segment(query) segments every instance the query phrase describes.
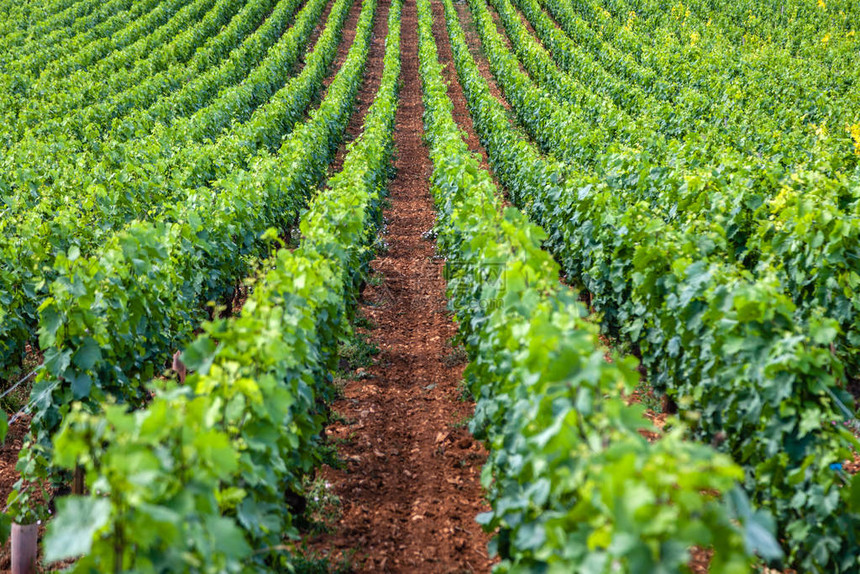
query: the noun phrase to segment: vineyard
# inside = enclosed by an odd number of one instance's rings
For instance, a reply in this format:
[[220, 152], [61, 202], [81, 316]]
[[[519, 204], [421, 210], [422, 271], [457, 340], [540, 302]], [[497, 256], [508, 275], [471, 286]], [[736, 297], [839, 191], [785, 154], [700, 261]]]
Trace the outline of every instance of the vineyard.
[[0, 0], [0, 542], [0, 568], [14, 572], [219, 572], [860, 573], [860, 150], [860, 3], [844, 0], [35, 0]]

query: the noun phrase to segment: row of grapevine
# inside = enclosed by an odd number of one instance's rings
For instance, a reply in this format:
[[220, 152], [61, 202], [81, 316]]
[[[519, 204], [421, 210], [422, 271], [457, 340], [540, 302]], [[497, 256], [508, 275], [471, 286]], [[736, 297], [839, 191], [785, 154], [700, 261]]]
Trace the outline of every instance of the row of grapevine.
[[[31, 201], [22, 197], [1, 224], [7, 235], [2, 245], [7, 261], [14, 262], [2, 279], [15, 298], [5, 303], [8, 311], [3, 321], [6, 361], [14, 361], [32, 335], [38, 306], [45, 295], [45, 288], [38, 289], [27, 286], [41, 282], [45, 286], [56, 276], [53, 270], [55, 258], [73, 247], [86, 256], [116, 229], [120, 229], [134, 218], [150, 218], [167, 210], [182, 197], [173, 185], [168, 185], [172, 168], [164, 158], [177, 154], [178, 145], [188, 138], [186, 131], [212, 116], [220, 123], [209, 120], [208, 126], [224, 125], [232, 119], [229, 114], [211, 114], [206, 106], [186, 124], [171, 127], [150, 137], [123, 142], [115, 139], [99, 144], [102, 149], [89, 153], [70, 154], [56, 161], [45, 160], [43, 177], [50, 186]], [[224, 69], [215, 67], [217, 73], [205, 75], [207, 82], [186, 84], [181, 93], [198, 102], [205, 102], [218, 86], [231, 83], [262, 57], [262, 68], [236, 90], [226, 92], [213, 102], [224, 108], [241, 109], [238, 97], [256, 91], [263, 97], [288, 76], [284, 71], [296, 64], [325, 4], [326, 0], [313, 0], [300, 12], [293, 27], [268, 51], [269, 44], [275, 41], [290, 21], [300, 2], [280, 2], [261, 28], [236, 50]], [[333, 58], [349, 4], [342, 1], [321, 49], [329, 63]], [[23, 157], [45, 157], [37, 147], [27, 153], [25, 146], [18, 146]], [[296, 96], [300, 114], [309, 99], [300, 92]], [[264, 86], [253, 81], [259, 76], [265, 77]], [[10, 158], [20, 166], [23, 162], [21, 157]], [[81, 226], [82, 221], [92, 221], [92, 226]], [[190, 162], [195, 158], [187, 153], [184, 158]], [[174, 120], [183, 114], [177, 109]], [[32, 179], [35, 170], [26, 174]], [[244, 110], [254, 109], [246, 104]]]
[[[393, 1], [389, 10], [383, 75], [377, 96], [367, 115], [362, 135], [350, 146], [341, 172], [334, 176], [312, 202], [301, 224], [304, 239], [296, 250], [281, 249], [264, 261], [241, 316], [205, 323], [201, 334], [187, 347], [182, 357], [194, 371], [185, 384], [150, 382], [156, 396], [145, 408], [132, 412], [120, 405], [107, 405], [101, 414], [78, 409], [68, 416], [56, 438], [56, 463], [64, 467], [85, 466], [88, 481], [102, 493], [61, 499], [59, 511], [50, 524], [45, 549], [47, 560], [81, 555], [72, 570], [83, 572], [94, 570], [259, 572], [290, 569], [289, 538], [296, 536], [292, 512], [284, 503], [284, 490], [302, 491], [302, 479], [320, 463], [320, 444], [323, 421], [319, 400], [331, 396], [330, 372], [337, 366], [336, 344], [348, 334], [349, 309], [380, 220], [381, 193], [388, 179], [400, 67], [400, 2]], [[362, 27], [375, 12], [376, 0], [366, 0], [361, 19]]]
[[[774, 86], [760, 94], [757, 85], [763, 82], [757, 74], [745, 80], [743, 71], [733, 69], [722, 61], [734, 61], [725, 56], [717, 61], [690, 67], [701, 74], [703, 70], [718, 70], [729, 78], [719, 82], [712, 71], [703, 77], [678, 77], [673, 90], [682, 93], [672, 102], [656, 97], [660, 87], [629, 74], [625, 77], [606, 68], [593, 51], [566, 35], [542, 9], [542, 4], [548, 6], [559, 22], [567, 22], [570, 30], [576, 20], [562, 0], [517, 0], [515, 4], [523, 10], [543, 43], [562, 67], [583, 84], [598, 93], [608, 95], [620, 107], [625, 109], [649, 130], [656, 130], [670, 137], [683, 137], [697, 145], [716, 148], [703, 151], [703, 157], [722, 156], [728, 152], [724, 148], [736, 148], [748, 156], [729, 161], [754, 164], [752, 173], [781, 171], [786, 166], [809, 163], [831, 175], [838, 174], [856, 164], [851, 136], [844, 126], [856, 109], [856, 104], [833, 105], [824, 100], [810, 103], [800, 111], [781, 103], [785, 99], [802, 99]], [[695, 60], [694, 56], [684, 52], [671, 59], [672, 64], [659, 65], [660, 78], [678, 76], [676, 59]], [[670, 57], [658, 50], [654, 55], [642, 57], [648, 63]], [[833, 128], [825, 134], [815, 127], [814, 122], [830, 123]], [[804, 87], [805, 94], [824, 94], [821, 90]], [[814, 115], [807, 110], [811, 105], [822, 111]], [[597, 47], [599, 53], [604, 53], [604, 43]], [[799, 82], [793, 81], [781, 85], [793, 85]]]
[[[699, 17], [711, 22], [727, 39], [737, 45], [755, 44], [776, 45], [787, 50], [791, 56], [807, 61], [836, 55], [851, 44], [860, 14], [857, 9], [857, 4], [848, 0], [838, 0], [823, 2], [807, 2], [800, 0], [785, 2], [737, 2], [714, 9], [710, 3], [694, 0], [687, 3]], [[828, 41], [821, 41], [825, 36], [829, 36]], [[657, 6], [647, 7], [652, 10]]]
[[[82, 26], [78, 32], [75, 27], [63, 28], [63, 32], [71, 37], [63, 38], [62, 42], [52, 42], [50, 37], [41, 39], [37, 50], [28, 50], [18, 56], [6, 66], [5, 73], [31, 77], [52, 72], [44, 68], [49, 63], [55, 64], [59, 60], [74, 57], [86, 47], [86, 58], [80, 61], [79, 66], [91, 63], [113, 48], [113, 40], [112, 35], [120, 33], [132, 22], [149, 14], [161, 3], [157, 0], [150, 0], [143, 2], [133, 2], [129, 0], [111, 0], [101, 6], [98, 13], [86, 19], [86, 26]], [[106, 15], [107, 19], [101, 21]]]
[[[30, 3], [18, 3], [13, 7], [4, 23], [7, 29], [6, 34], [0, 42], [4, 56], [15, 46], [28, 45], [37, 45], [41, 43], [40, 39], [45, 36], [49, 36], [51, 32], [57, 31], [74, 25], [76, 21], [86, 23], [88, 14], [102, 3], [98, 0], [50, 0], [35, 7]], [[4, 57], [2, 63], [8, 62]]]
[[[591, 62], [588, 73], [568, 64], [571, 74], [556, 70], [553, 61], [531, 36], [524, 31], [524, 26], [511, 6], [506, 2], [496, 4], [513, 44], [513, 48], [533, 76], [535, 67], [540, 67], [535, 80], [555, 93], [556, 82], [561, 81], [560, 101], [572, 103], [591, 122], [596, 118], [603, 125], [620, 132], [621, 142], [643, 149], [653, 164], [669, 162], [678, 168], [689, 170], [706, 167], [714, 156], [733, 168], [737, 179], [748, 179], [765, 194], [775, 194], [777, 182], [791, 163], [808, 161], [810, 138], [818, 138], [814, 131], [802, 126], [796, 130], [773, 137], [781, 123], [766, 113], [751, 114], [750, 109], [732, 104], [744, 121], [740, 126], [730, 125], [722, 112], [709, 108], [721, 105], [718, 98], [698, 94], [690, 97], [696, 103], [689, 112], [677, 104], [670, 106], [645, 93], [642, 86], [632, 84]], [[535, 1], [519, 0], [518, 3], [535, 22], [541, 36], [551, 35], [555, 53], [564, 54], [567, 62], [571, 52], [566, 48], [572, 42], [554, 27]], [[849, 134], [843, 131], [832, 145], [840, 163], [834, 159], [825, 167], [829, 172], [849, 166], [855, 159]], [[643, 94], [641, 106], [628, 112], [624, 107], [614, 107], [616, 103], [623, 104], [623, 100], [608, 98], [613, 94], [628, 98], [637, 91]], [[614, 141], [605, 137], [594, 139], [601, 132], [592, 127], [589, 131], [596, 147], [603, 149]], [[668, 130], [668, 135], [683, 136], [683, 142], [667, 138], [665, 127], [676, 126], [684, 131]], [[600, 97], [601, 85], [611, 85], [611, 92]], [[817, 161], [823, 163], [824, 152], [822, 147]], [[532, 52], [525, 58], [522, 52]], [[588, 100], [586, 105], [579, 104], [583, 100]]]
[[[3, 107], [7, 118], [7, 137], [12, 143], [27, 133], [27, 128], [38, 128], [40, 124], [53, 118], [60, 118], [82, 100], [92, 102], [110, 95], [112, 88], [131, 85], [120, 82], [129, 80], [128, 73], [140, 68], [150, 74], [158, 71], [160, 66], [167, 63], [158, 57], [162, 53], [168, 54], [167, 60], [174, 58], [173, 43], [200, 29], [218, 30], [241, 2], [226, 0], [198, 0], [188, 3], [172, 0], [166, 0], [146, 17], [135, 21], [123, 36], [133, 38], [133, 42], [111, 53], [90, 66], [56, 78], [41, 76], [21, 88], [8, 92]], [[196, 46], [187, 44], [184, 53], [190, 56]], [[182, 61], [183, 52], [176, 50], [175, 57]], [[19, 77], [7, 76], [10, 81], [22, 82]], [[127, 74], [119, 72], [127, 67]]]
[[[831, 32], [809, 30], [806, 37], [818, 45], [810, 54], [801, 55], [788, 53], [769, 38], [742, 38], [739, 44], [726, 37], [726, 29], [722, 24], [713, 25], [714, 20], [725, 22], [726, 10], [715, 9], [695, 1], [687, 5], [680, 3], [667, 12], [656, 3], [646, 2], [634, 6], [627, 2], [610, 0], [601, 5], [588, 9], [586, 1], [562, 2], [551, 0], [544, 5], [559, 16], [559, 24], [569, 32], [573, 32], [573, 18], [584, 22], [595, 36], [603, 36], [604, 44], [612, 44], [666, 77], [680, 80], [682, 84], [694, 85], [713, 96], [721, 96], [721, 90], [729, 90], [733, 100], [739, 88], [746, 102], [770, 101], [772, 113], [787, 113], [803, 121], [817, 122], [845, 111], [838, 108], [850, 95], [849, 83], [844, 82], [845, 75], [857, 75], [850, 65], [852, 43], [856, 54], [856, 41], [848, 25], [852, 17], [842, 11], [841, 17], [834, 17], [833, 7], [813, 10], [811, 16], [796, 18], [808, 29], [814, 18], [826, 22]], [[807, 112], [806, 119], [798, 117], [798, 107]], [[834, 57], [841, 51], [845, 57]]]
[[[843, 365], [830, 346], [838, 342], [841, 357], [851, 357], [853, 320], [842, 305], [821, 306], [828, 300], [811, 296], [799, 307], [792, 299], [805, 300], [803, 290], [793, 294], [784, 270], [766, 250], [753, 273], [725, 258], [722, 222], [696, 216], [697, 202], [690, 202], [676, 226], [631, 193], [629, 200], [608, 180], [586, 170], [579, 175], [544, 157], [511, 126], [501, 103], [493, 99], [468, 49], [453, 6], [446, 2], [448, 25], [457, 68], [478, 131], [497, 173], [517, 204], [549, 231], [548, 243], [568, 276], [587, 287], [596, 308], [604, 312], [639, 347], [654, 384], [702, 415], [693, 432], [703, 438], [726, 437], [724, 449], [745, 466], [745, 486], [758, 504], [772, 511], [779, 520], [779, 532], [795, 562], [805, 569], [827, 568], [833, 571], [852, 571], [858, 560], [856, 543], [858, 481], [841, 477], [829, 467], [847, 457], [858, 442], [845, 427], [830, 424], [843, 418], [842, 405], [853, 403], [843, 387]], [[525, 123], [545, 99], [530, 94], [526, 77], [517, 83], [497, 70], [497, 78], [516, 103], [518, 89], [524, 99], [517, 116]], [[837, 265], [841, 255], [832, 250], [853, 227], [844, 218], [825, 252], [822, 241], [807, 241], [804, 248]], [[852, 299], [855, 292], [835, 290], [823, 264], [809, 279], [822, 282], [817, 292]], [[799, 206], [792, 213], [804, 218], [810, 207], [801, 187], [782, 201]], [[483, 46], [492, 62], [500, 63], [503, 45], [490, 41]], [[470, 2], [479, 19], [486, 6], [476, 0]], [[810, 272], [809, 261], [795, 263]], [[840, 273], [850, 282], [847, 266]], [[757, 249], [763, 251], [769, 244], [759, 243]], [[478, 30], [490, 32], [479, 21]]]
[[[856, 288], [860, 279], [853, 270], [849, 250], [860, 229], [851, 224], [850, 210], [839, 205], [856, 193], [850, 185], [811, 173], [777, 177], [780, 172], [761, 163], [734, 169], [742, 160], [718, 156], [723, 167], [714, 178], [712, 161], [699, 168], [691, 167], [708, 157], [707, 149], [691, 158], [684, 152], [664, 156], [660, 145], [640, 151], [617, 149], [615, 153], [599, 154], [589, 144], [603, 133], [600, 126], [580, 120], [580, 107], [569, 101], [566, 106], [553, 97], [551, 80], [568, 78], [546, 61], [541, 52], [528, 42], [507, 0], [493, 0], [520, 48], [519, 61], [508, 51], [483, 2], [472, 3], [480, 35], [492, 69], [522, 123], [543, 148], [563, 157], [585, 174], [591, 169], [601, 180], [614, 188], [619, 199], [675, 227], [692, 226], [700, 229], [703, 220], [718, 224], [708, 229], [717, 240], [702, 248], [712, 255], [722, 255], [758, 276], [776, 274], [795, 302], [811, 315], [823, 309], [824, 315], [837, 321], [846, 336], [837, 338], [840, 354], [848, 365], [856, 365], [855, 348], [857, 334], [854, 315], [847, 310], [860, 304]], [[823, 225], [845, 223], [849, 226], [827, 232], [837, 243], [815, 240], [820, 228], [802, 231], [797, 226], [809, 224], [806, 210], [793, 211], [784, 209], [793, 198], [808, 197], [823, 195], [821, 211], [827, 206], [827, 219], [820, 220]], [[749, 175], [763, 179], [752, 189], [736, 185]], [[519, 69], [519, 62], [541, 80], [538, 86]], [[810, 275], [810, 256], [823, 268]], [[568, 178], [588, 179], [584, 174], [564, 172]], [[806, 251], [798, 261], [797, 250], [802, 244]], [[834, 282], [842, 287], [841, 294], [833, 294]], [[762, 196], [772, 198], [766, 206], [760, 205]], [[648, 179], [635, 176], [649, 168]], [[684, 140], [684, 148], [695, 150], [695, 145]], [[776, 205], [780, 209], [779, 220], [772, 216]], [[727, 222], [725, 213], [733, 213]]]
[[248, 275], [253, 260], [267, 249], [260, 235], [270, 227], [287, 231], [307, 204], [311, 192], [322, 179], [342, 137], [364, 73], [376, 4], [368, 0], [363, 6], [354, 43], [320, 106], [286, 138], [275, 156], [264, 151], [248, 170], [236, 170], [217, 183], [216, 187], [193, 190], [171, 209], [172, 217], [156, 222], [137, 221], [105, 240], [104, 246], [91, 256], [59, 256], [56, 263], [57, 279], [50, 285], [50, 296], [40, 305], [40, 343], [44, 353], [44, 368], [32, 390], [40, 398], [32, 422], [38, 441], [22, 451], [22, 457], [42, 461], [51, 431], [55, 429], [74, 400], [96, 408], [109, 396], [137, 406], [148, 398], [143, 382], [153, 378], [178, 346], [189, 340], [203, 315], [205, 303], [233, 290], [235, 282]]
[[[678, 159], [687, 155], [674, 152], [664, 163], [653, 161], [657, 153], [635, 154], [629, 159], [609, 154], [593, 169], [614, 188], [632, 190], [630, 201], [648, 200], [656, 216], [693, 226], [705, 220], [717, 223], [708, 230], [717, 243], [711, 250], [723, 251], [754, 273], [765, 276], [775, 266], [795, 303], [812, 314], [818, 306], [825, 307], [825, 314], [839, 322], [843, 335], [839, 337], [838, 355], [853, 370], [857, 368], [856, 344], [858, 337], [854, 314], [849, 310], [858, 306], [856, 290], [860, 280], [852, 266], [852, 247], [858, 232], [853, 213], [857, 200], [857, 176], [829, 178], [817, 170], [796, 169], [784, 172], [771, 165], [721, 155], [699, 167], [701, 160], [685, 162]], [[521, 56], [521, 60], [531, 69], [535, 58]], [[647, 169], [650, 173], [646, 181], [636, 175]], [[509, 13], [503, 2], [497, 1], [501, 13]], [[818, 204], [813, 215], [810, 201]], [[706, 150], [697, 157], [709, 158]], [[821, 266], [813, 274], [809, 271], [816, 265]], [[538, 125], [532, 133], [546, 129]], [[566, 106], [567, 113], [578, 108]], [[522, 116], [536, 121], [527, 112]], [[685, 140], [684, 147], [695, 145]]]
[[[450, 295], [472, 361], [464, 375], [478, 400], [472, 430], [486, 439], [491, 456], [483, 475], [494, 510], [478, 518], [490, 529], [501, 529], [494, 548], [503, 558], [499, 571], [603, 572], [618, 569], [637, 572], [676, 571], [690, 559], [686, 551], [694, 544], [714, 546], [713, 572], [747, 572], [749, 551], [778, 552], [773, 541], [755, 549], [750, 532], [761, 530], [763, 517], [752, 515], [741, 492], [731, 489], [742, 473], [726, 456], [714, 453], [710, 448], [684, 441], [678, 430], [651, 445], [636, 431], [649, 426], [640, 407], [627, 405], [618, 393], [636, 383], [635, 362], [628, 359], [607, 362], [601, 352], [596, 328], [584, 319], [584, 309], [570, 289], [559, 284], [557, 263], [539, 246], [546, 234], [512, 207], [504, 211], [490, 175], [480, 168], [479, 159], [470, 153], [453, 118], [433, 38], [431, 9], [428, 0], [419, 0], [419, 48], [427, 137], [434, 166], [431, 182], [439, 216], [437, 230], [440, 247], [447, 257]], [[733, 510], [747, 531], [732, 525]]]

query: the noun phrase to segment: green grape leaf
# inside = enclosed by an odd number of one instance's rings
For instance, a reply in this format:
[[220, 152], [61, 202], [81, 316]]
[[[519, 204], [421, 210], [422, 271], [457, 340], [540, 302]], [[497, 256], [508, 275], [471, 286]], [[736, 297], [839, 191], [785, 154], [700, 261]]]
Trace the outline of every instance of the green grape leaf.
[[55, 518], [49, 522], [44, 543], [45, 562], [49, 563], [88, 554], [92, 546], [94, 534], [100, 529], [107, 524], [110, 514], [110, 502], [106, 499], [76, 496], [72, 496], [59, 499], [58, 504], [58, 511]]
[[81, 369], [86, 370], [91, 369], [101, 358], [101, 351], [98, 345], [94, 339], [88, 336], [83, 343], [75, 353], [73, 359], [73, 363]]

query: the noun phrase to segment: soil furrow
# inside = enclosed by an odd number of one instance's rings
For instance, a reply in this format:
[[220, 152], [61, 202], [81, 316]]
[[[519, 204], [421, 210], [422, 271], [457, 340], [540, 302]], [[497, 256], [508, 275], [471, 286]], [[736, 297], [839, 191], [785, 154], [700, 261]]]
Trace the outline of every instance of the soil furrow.
[[[308, 42], [306, 52], [302, 55], [300, 64], [301, 68], [305, 65], [305, 61], [307, 57], [312, 51], [324, 29], [329, 17], [332, 8], [334, 4], [335, 0], [330, 0], [323, 9], [318, 23], [311, 35]], [[302, 70], [297, 67], [296, 76]]]
[[352, 4], [342, 30], [341, 39], [333, 65], [331, 69], [331, 73], [323, 80], [323, 88], [320, 95], [320, 101], [324, 100], [330, 85], [333, 81], [337, 72], [343, 64], [355, 37], [362, 6], [362, 0], [352, 0]]
[[489, 538], [474, 521], [477, 514], [486, 509], [479, 475], [487, 455], [462, 424], [473, 412], [473, 404], [459, 401], [459, 387], [465, 362], [449, 343], [457, 331], [447, 311], [441, 260], [435, 257], [434, 244], [424, 238], [435, 222], [429, 187], [431, 164], [421, 139], [423, 111], [417, 54], [417, 16], [414, 1], [404, 4], [402, 20], [402, 82], [395, 137], [397, 149], [396, 176], [390, 185], [390, 205], [385, 212], [387, 249], [371, 264], [378, 278], [364, 290], [360, 313], [371, 322], [366, 334], [380, 351], [373, 365], [362, 369], [346, 382], [343, 397], [333, 405], [341, 420], [328, 427], [329, 439], [336, 443], [346, 468], [324, 470], [324, 476], [342, 502], [342, 514], [332, 533], [318, 537], [312, 544], [317, 550], [351, 553], [354, 570], [364, 572], [486, 572], [492, 566], [486, 548]]
[[356, 98], [355, 109], [351, 116], [345, 133], [344, 142], [339, 148], [331, 167], [331, 171], [335, 173], [341, 170], [349, 142], [351, 142], [361, 134], [365, 117], [375, 97], [380, 85], [382, 77], [388, 14], [390, 6], [390, 0], [383, 0], [378, 3], [375, 18], [367, 64], [363, 80]]

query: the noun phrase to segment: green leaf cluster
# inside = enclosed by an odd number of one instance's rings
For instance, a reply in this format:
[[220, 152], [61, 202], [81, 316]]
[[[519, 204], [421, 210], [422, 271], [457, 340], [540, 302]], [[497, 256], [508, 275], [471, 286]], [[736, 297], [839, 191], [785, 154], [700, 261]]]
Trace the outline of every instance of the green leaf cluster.
[[[87, 497], [65, 499], [49, 528], [45, 557], [50, 560], [84, 554], [74, 564], [74, 571], [104, 570], [118, 568], [144, 572], [159, 571], [265, 571], [288, 568], [289, 557], [283, 551], [283, 535], [296, 535], [284, 497], [285, 490], [301, 491], [302, 477], [321, 462], [319, 447], [325, 398], [331, 396], [331, 374], [337, 367], [337, 346], [349, 332], [348, 311], [375, 237], [373, 229], [380, 221], [381, 195], [389, 174], [400, 67], [400, 2], [390, 7], [383, 76], [379, 91], [366, 117], [363, 133], [349, 148], [342, 171], [332, 177], [310, 205], [301, 225], [307, 234], [296, 251], [281, 249], [268, 260], [239, 316], [203, 324], [203, 333], [185, 348], [182, 359], [193, 372], [184, 386], [150, 384], [156, 396], [145, 408], [133, 411], [122, 405], [106, 405], [101, 412], [91, 414], [77, 402], [55, 439], [55, 463], [65, 468], [84, 465], [91, 494]], [[367, 0], [360, 16], [356, 47], [347, 58], [346, 69], [363, 68], [377, 3]]]
[[[854, 179], [843, 178], [839, 187], [821, 173], [799, 169], [784, 178], [795, 183], [767, 201], [751, 183], [747, 190], [726, 178], [729, 166], [681, 182], [675, 168], [651, 165], [647, 156], [612, 148], [591, 168], [578, 171], [544, 156], [510, 124], [504, 107], [493, 98], [470, 53], [453, 11], [448, 19], [457, 70], [479, 133], [496, 172], [518, 206], [549, 232], [546, 242], [568, 276], [591, 292], [593, 306], [603, 314], [605, 325], [638, 347], [654, 385], [700, 416], [691, 434], [707, 440], [726, 437], [721, 447], [745, 468], [743, 485], [756, 504], [774, 514], [791, 562], [802, 568], [852, 572], [857, 566], [858, 509], [851, 495], [854, 479], [848, 485], [829, 465], [849, 457], [858, 442], [844, 426], [830, 424], [843, 418], [842, 404], [853, 404], [844, 387], [844, 370], [856, 362], [854, 301], [858, 298], [850, 286], [853, 230]], [[554, 138], [549, 118], [556, 118], [553, 100], [520, 72], [493, 29], [484, 3], [472, 1], [489, 60], [523, 124]], [[668, 202], [669, 212], [655, 208], [648, 195]], [[520, 49], [520, 58], [539, 57], [539, 52]], [[500, 1], [494, 3], [503, 15], [511, 8]], [[524, 9], [531, 22], [540, 17]]]
[[[472, 430], [485, 438], [491, 454], [483, 473], [493, 510], [478, 517], [488, 530], [500, 529], [493, 548], [504, 558], [497, 570], [515, 572], [546, 571], [552, 572], [679, 571], [686, 567], [691, 545], [714, 546], [713, 571], [747, 572], [752, 551], [779, 555], [775, 541], [760, 522], [734, 511], [719, 495], [733, 491], [743, 472], [727, 458], [702, 445], [684, 440], [681, 428], [669, 433], [655, 444], [649, 444], [638, 431], [650, 427], [639, 407], [627, 405], [619, 396], [636, 383], [635, 360], [618, 358], [607, 363], [599, 346], [596, 328], [588, 324], [573, 292], [558, 282], [558, 266], [541, 246], [546, 234], [513, 208], [502, 210], [492, 180], [469, 151], [453, 119], [435, 47], [429, 1], [419, 2], [419, 49], [427, 134], [433, 166], [433, 193], [439, 213], [437, 228], [440, 245], [448, 258], [449, 293], [471, 360], [465, 376], [474, 396], [478, 398]], [[455, 51], [465, 46], [460, 28], [450, 24]], [[453, 4], [445, 2], [446, 17], [457, 18]], [[734, 491], [739, 500], [747, 500], [741, 491]], [[501, 265], [501, 274], [487, 271]]]

